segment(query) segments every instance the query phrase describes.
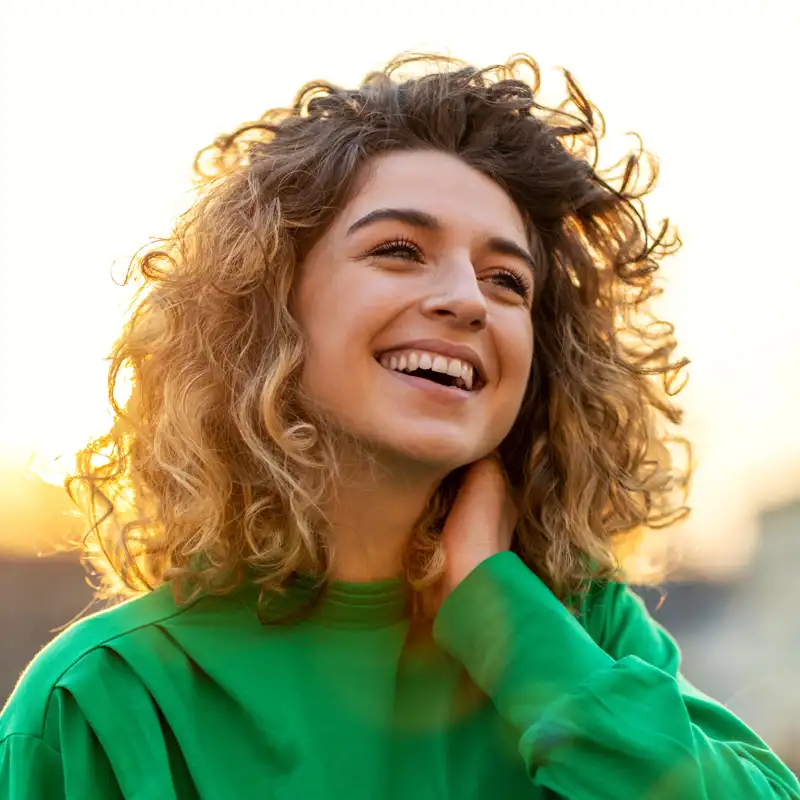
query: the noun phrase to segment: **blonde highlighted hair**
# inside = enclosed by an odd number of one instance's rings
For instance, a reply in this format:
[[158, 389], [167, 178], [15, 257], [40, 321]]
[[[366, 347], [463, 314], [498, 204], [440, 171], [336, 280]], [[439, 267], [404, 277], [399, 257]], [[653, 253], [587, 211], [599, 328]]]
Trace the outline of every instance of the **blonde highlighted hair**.
[[[337, 436], [304, 404], [299, 382], [304, 358], [302, 334], [288, 308], [297, 266], [351, 194], [359, 168], [373, 156], [395, 150], [432, 149], [454, 154], [504, 187], [536, 234], [538, 262], [533, 319], [535, 342], [532, 374], [520, 415], [500, 450], [521, 510], [513, 548], [563, 601], [580, 594], [587, 580], [615, 577], [621, 551], [646, 529], [667, 525], [683, 514], [690, 467], [672, 463], [670, 429], [681, 417], [672, 400], [684, 362], [672, 359], [676, 344], [672, 327], [649, 314], [659, 260], [680, 245], [666, 221], [654, 234], [646, 224], [642, 199], [655, 184], [656, 162], [641, 147], [607, 170], [597, 168], [604, 121], [570, 74], [565, 72], [567, 96], [557, 109], [538, 104], [539, 72], [535, 61], [524, 55], [485, 70], [437, 56], [403, 56], [350, 90], [318, 80], [303, 87], [290, 108], [276, 109], [218, 139], [195, 159], [199, 196], [170, 236], [136, 255], [130, 272], [144, 281], [111, 354], [109, 391], [114, 413], [113, 427], [82, 450], [66, 489], [90, 517], [85, 553], [102, 578], [102, 593], [140, 593], [169, 580], [193, 593], [230, 591], [250, 573], [264, 590], [281, 589], [300, 567], [325, 575], [331, 553], [320, 508], [338, 479]], [[419, 590], [434, 584], [443, 569], [438, 534], [459, 482], [456, 472], [445, 480], [420, 520], [406, 556], [407, 577]], [[116, 402], [123, 375], [132, 379], [130, 397]]]

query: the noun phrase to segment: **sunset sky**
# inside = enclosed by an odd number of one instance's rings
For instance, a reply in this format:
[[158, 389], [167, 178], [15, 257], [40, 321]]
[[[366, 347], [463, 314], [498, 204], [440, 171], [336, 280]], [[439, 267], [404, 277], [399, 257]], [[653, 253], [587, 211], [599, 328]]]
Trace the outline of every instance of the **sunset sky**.
[[[800, 495], [800, 258], [796, 241], [800, 171], [795, 143], [800, 121], [795, 87], [800, 75], [800, 3], [774, 1], [616, 2], [509, 0], [504, 3], [405, 2], [281, 3], [270, 0], [100, 2], [41, 0], [5, 0], [0, 17], [0, 452], [5, 471], [21, 470], [30, 460], [56, 477], [55, 455], [72, 451], [106, 422], [105, 357], [130, 294], [116, 285], [133, 251], [153, 236], [169, 233], [172, 217], [188, 203], [189, 170], [194, 153], [217, 135], [275, 105], [287, 105], [301, 82], [319, 77], [350, 84], [400, 50], [441, 50], [482, 65], [527, 50], [546, 70], [546, 84], [557, 85], [556, 66], [567, 66], [606, 115], [613, 149], [626, 131], [636, 129], [661, 160], [662, 177], [651, 214], [670, 213], [686, 242], [681, 254], [666, 264], [665, 314], [676, 321], [681, 354], [693, 359], [690, 384], [682, 396], [698, 462], [693, 519], [685, 528], [694, 558], [736, 563], [753, 540], [758, 510]], [[0, 542], [15, 535], [0, 524]]]

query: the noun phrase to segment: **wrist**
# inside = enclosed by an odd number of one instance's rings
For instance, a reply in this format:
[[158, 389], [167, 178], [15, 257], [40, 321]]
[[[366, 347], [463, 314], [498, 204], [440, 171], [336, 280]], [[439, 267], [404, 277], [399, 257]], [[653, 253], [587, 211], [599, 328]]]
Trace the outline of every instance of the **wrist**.
[[494, 555], [502, 551], [495, 549], [488, 549], [484, 550], [471, 552], [468, 557], [454, 559], [453, 563], [447, 565], [443, 582], [444, 595], [446, 596], [451, 592], [473, 572], [478, 567]]

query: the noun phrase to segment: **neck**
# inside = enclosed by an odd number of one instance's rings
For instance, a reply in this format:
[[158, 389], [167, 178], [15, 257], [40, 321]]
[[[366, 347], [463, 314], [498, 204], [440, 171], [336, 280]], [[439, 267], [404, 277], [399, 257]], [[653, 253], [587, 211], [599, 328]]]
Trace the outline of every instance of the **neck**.
[[430, 498], [444, 476], [439, 471], [406, 465], [380, 466], [373, 465], [368, 469], [351, 470], [346, 478], [340, 482], [335, 496], [325, 509], [334, 551], [331, 575], [334, 580], [362, 582], [376, 581], [399, 577], [403, 570], [403, 554], [417, 522]]

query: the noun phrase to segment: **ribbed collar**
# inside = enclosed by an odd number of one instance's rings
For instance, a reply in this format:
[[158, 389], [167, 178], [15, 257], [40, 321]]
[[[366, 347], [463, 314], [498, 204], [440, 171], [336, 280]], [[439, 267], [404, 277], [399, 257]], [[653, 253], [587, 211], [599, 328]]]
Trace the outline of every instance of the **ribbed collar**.
[[[342, 628], [380, 628], [396, 623], [410, 616], [411, 600], [411, 590], [403, 579], [398, 578], [373, 582], [334, 581], [329, 584], [318, 604], [310, 616], [304, 617], [309, 623]], [[260, 606], [262, 617], [268, 620], [292, 615], [312, 602], [318, 590], [316, 577], [301, 574], [294, 576], [283, 595], [271, 594], [265, 595]], [[258, 597], [258, 587], [250, 581], [245, 591], [254, 605]]]

